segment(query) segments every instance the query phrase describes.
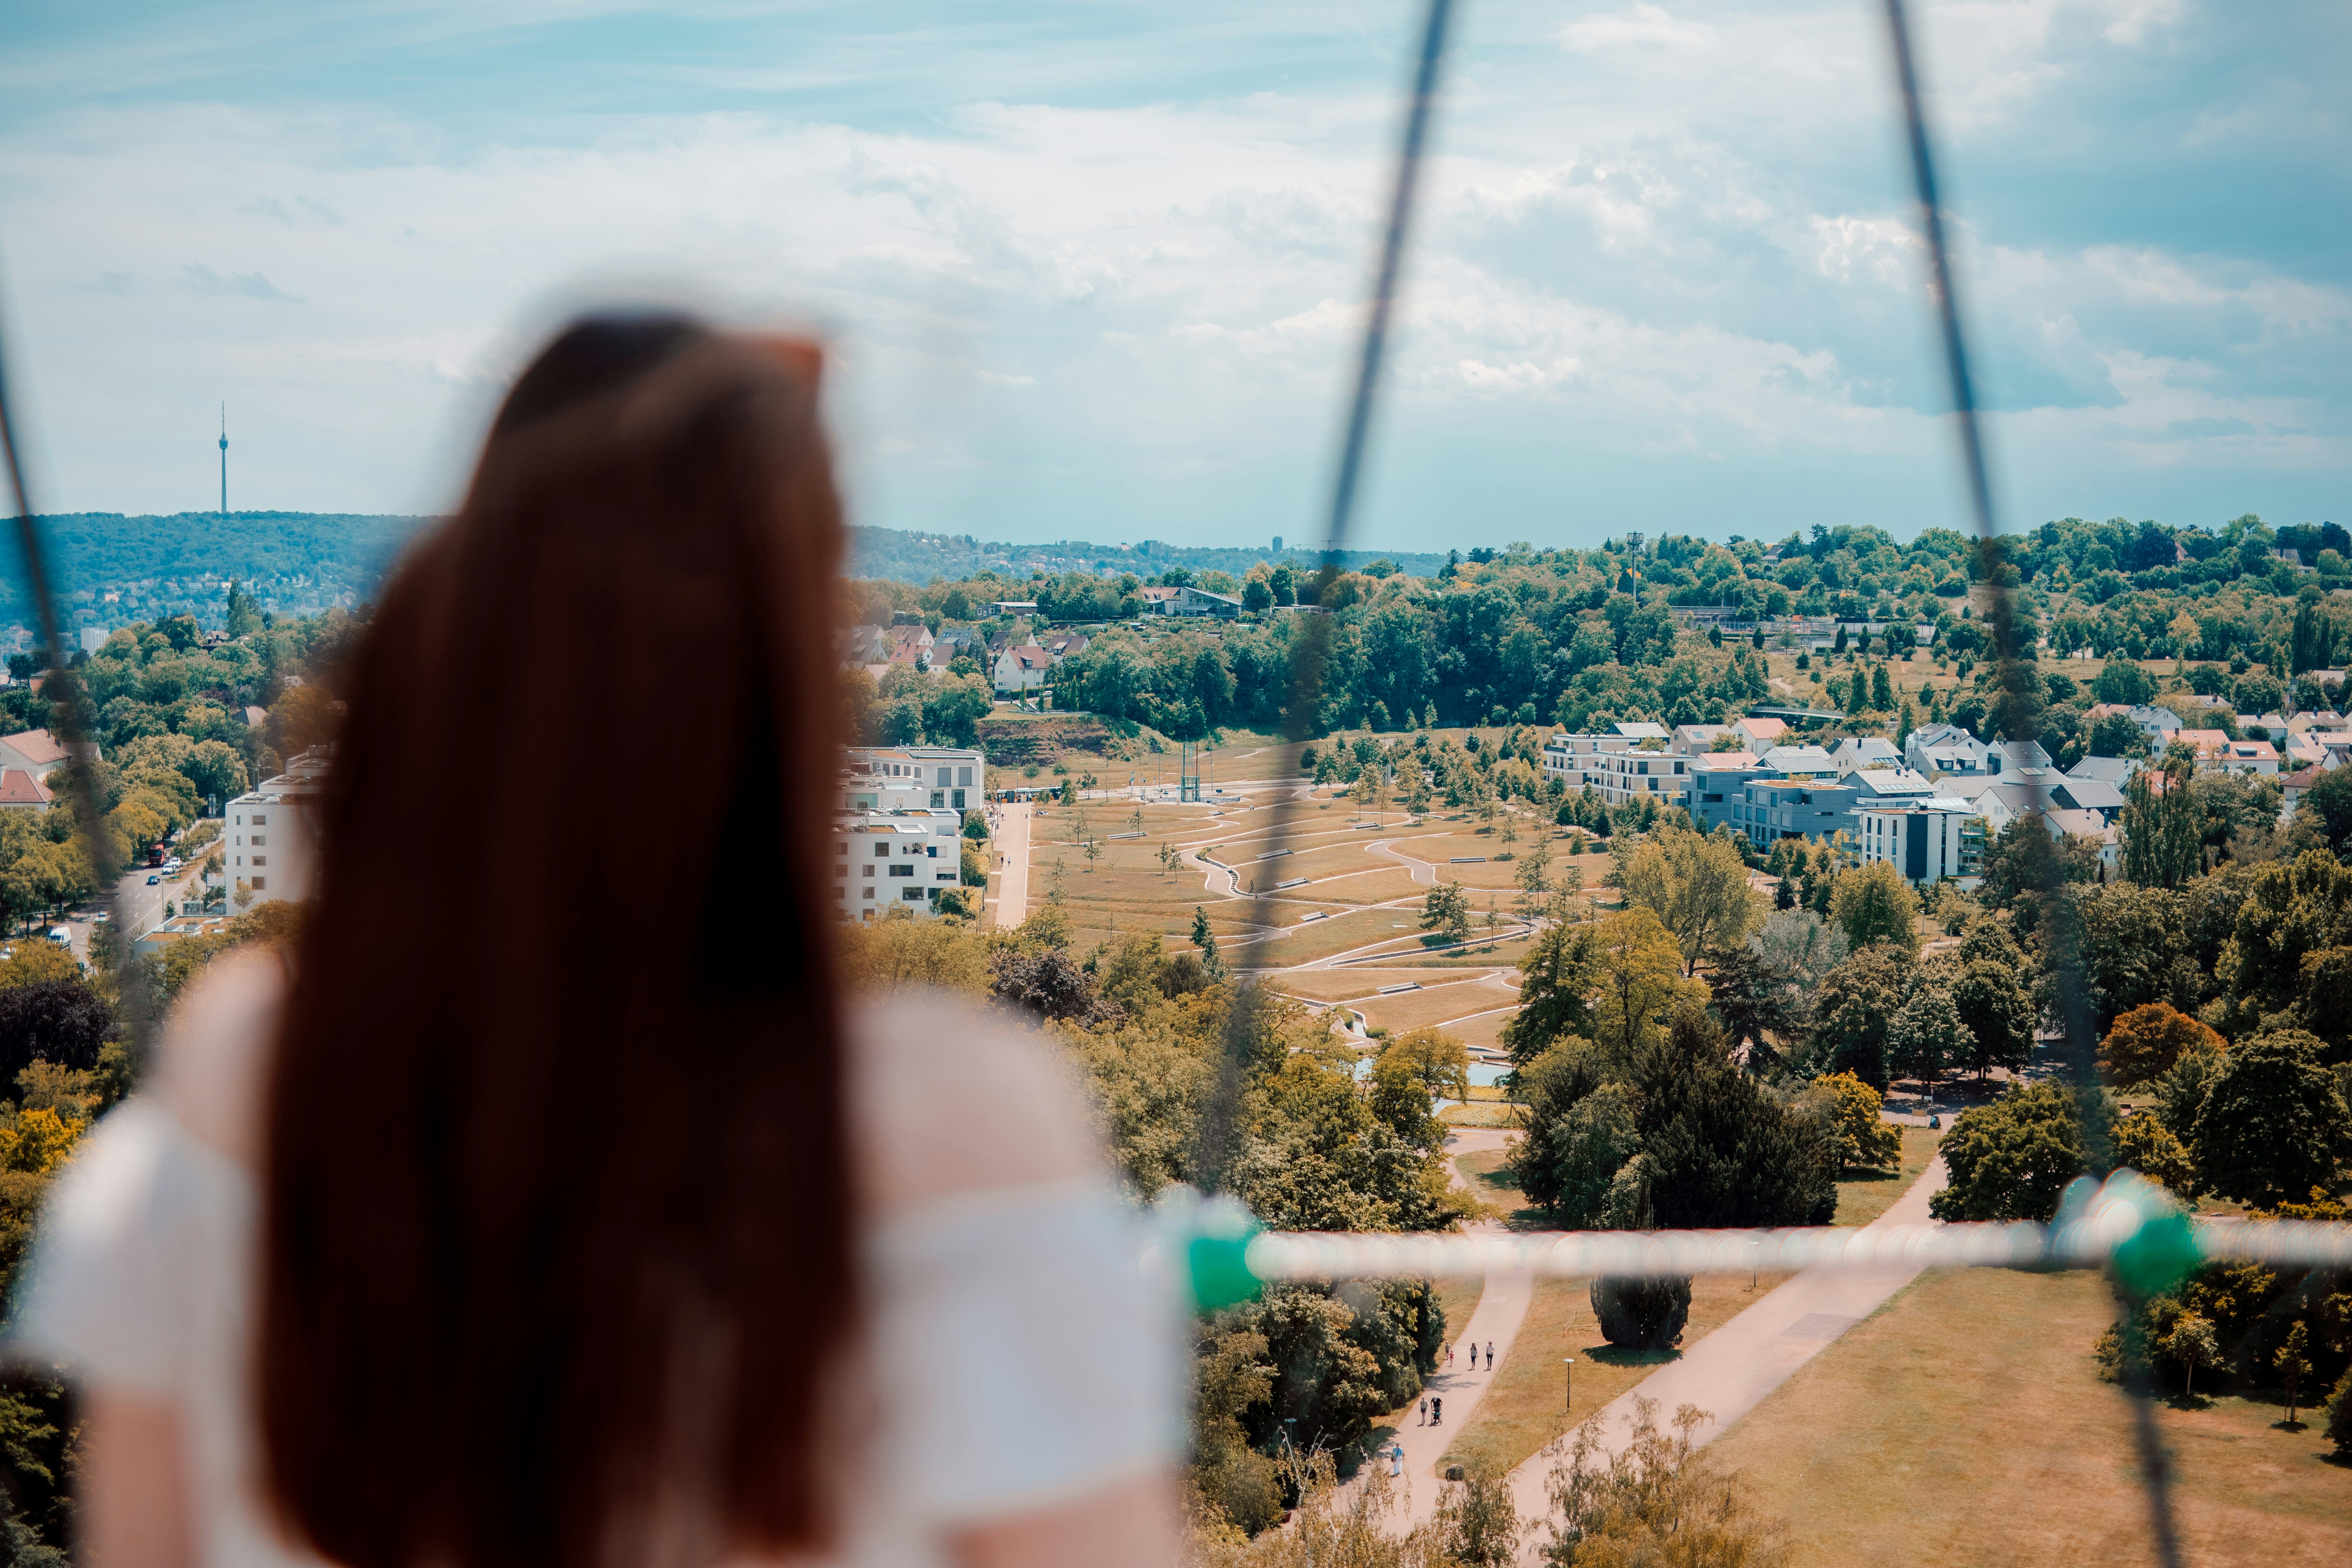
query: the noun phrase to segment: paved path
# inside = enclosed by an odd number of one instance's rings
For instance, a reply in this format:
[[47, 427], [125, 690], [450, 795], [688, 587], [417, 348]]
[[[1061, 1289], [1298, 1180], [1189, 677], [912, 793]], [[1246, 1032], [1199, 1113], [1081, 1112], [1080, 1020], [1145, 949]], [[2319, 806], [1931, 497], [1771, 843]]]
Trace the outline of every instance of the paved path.
[[1028, 893], [1031, 826], [1034, 808], [1026, 802], [1014, 802], [1003, 805], [995, 844], [1002, 868], [994, 916], [996, 927], [1006, 929], [1016, 926], [1025, 919]]
[[[1689, 1351], [1601, 1410], [1604, 1440], [1612, 1451], [1623, 1445], [1632, 1426], [1635, 1398], [1654, 1399], [1662, 1423], [1685, 1402], [1712, 1413], [1714, 1419], [1695, 1428], [1694, 1440], [1702, 1445], [1728, 1428], [1811, 1359], [1918, 1276], [1919, 1265], [1895, 1265], [1874, 1268], [1811, 1268], [1801, 1271], [1692, 1346]], [[1940, 1156], [1872, 1226], [1927, 1223], [1928, 1200], [1947, 1181]], [[1514, 1500], [1523, 1521], [1541, 1521], [1548, 1511], [1546, 1487], [1552, 1461], [1540, 1453], [1511, 1472]], [[1549, 1541], [1549, 1532], [1539, 1527], [1522, 1552], [1522, 1563], [1540, 1563], [1536, 1540]]]

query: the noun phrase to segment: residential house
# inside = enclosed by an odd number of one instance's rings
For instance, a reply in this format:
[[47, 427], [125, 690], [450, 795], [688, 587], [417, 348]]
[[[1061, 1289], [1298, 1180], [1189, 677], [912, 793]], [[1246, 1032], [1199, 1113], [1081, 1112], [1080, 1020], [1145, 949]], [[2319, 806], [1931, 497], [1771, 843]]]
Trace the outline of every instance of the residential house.
[[2109, 784], [2120, 790], [2145, 763], [2141, 759], [2085, 756], [2064, 772], [2067, 778], [2077, 780], [2096, 780]]
[[928, 668], [931, 660], [931, 652], [936, 639], [927, 627], [919, 622], [912, 625], [896, 625], [885, 629], [886, 646], [883, 661], [895, 665], [915, 668]]
[[[1765, 850], [1777, 839], [1800, 837], [1817, 841], [1843, 834], [1850, 841], [1854, 826], [1853, 808], [1860, 791], [1849, 781], [1834, 781], [1825, 769], [1821, 775], [1769, 777], [1749, 781], [1743, 785], [1743, 799], [1736, 812], [1735, 830], [1744, 830], [1755, 847]], [[1796, 748], [1777, 748], [1778, 752]]]
[[2028, 741], [1980, 741], [1964, 728], [1948, 723], [1933, 723], [1916, 729], [1906, 742], [1905, 759], [1912, 769], [1931, 779], [1940, 776], [1962, 778], [1985, 777], [2014, 778], [2024, 773], [2052, 768], [2053, 760], [2038, 742]]
[[1744, 833], [1745, 824], [1741, 809], [1747, 803], [1746, 786], [1751, 782], [1778, 776], [1766, 768], [1761, 759], [1744, 751], [1705, 753], [1689, 759], [1690, 771], [1685, 806], [1699, 832], [1712, 832], [1719, 826], [1728, 825]]
[[22, 770], [40, 781], [66, 763], [68, 753], [63, 742], [44, 727], [16, 732], [0, 738], [0, 768]]
[[320, 807], [333, 762], [333, 747], [322, 746], [302, 752], [287, 763], [286, 771], [227, 803], [224, 809], [226, 842], [221, 847], [228, 860], [226, 873], [231, 892], [230, 913], [240, 915], [268, 902], [303, 900], [310, 895], [316, 868]]
[[1663, 749], [1635, 749], [1600, 753], [1598, 771], [1588, 770], [1588, 778], [1604, 803], [1615, 807], [1643, 797], [1654, 798], [1660, 806], [1688, 806], [1688, 769], [1693, 759], [1670, 753]]
[[2052, 789], [2062, 775], [2039, 772], [2030, 778], [2003, 779], [1987, 776], [1946, 780], [1946, 794], [1969, 801], [1987, 822], [1988, 831], [1995, 837], [2015, 820], [2053, 809]]
[[1152, 590], [1140, 590], [1138, 595], [1143, 599], [1144, 613], [1185, 617], [1235, 618], [1241, 614], [1242, 605], [1239, 597], [1217, 594], [1188, 584], [1171, 589], [1159, 590], [1159, 596], [1151, 596]]
[[940, 895], [960, 884], [960, 843], [951, 827], [941, 831], [955, 812], [877, 812], [845, 814], [836, 823], [834, 838], [833, 885], [837, 916], [844, 921], [871, 921], [894, 907], [921, 919], [938, 915]]
[[2317, 781], [2324, 770], [2315, 766], [2309, 766], [2294, 773], [2282, 775], [2282, 801], [2278, 819], [2282, 826], [2292, 820], [2304, 795]]
[[2174, 739], [2195, 748], [2197, 758], [2196, 768], [2200, 773], [2223, 773], [2245, 775], [2274, 775], [2281, 770], [2278, 752], [2266, 741], [2232, 741], [2221, 729], [2183, 730]]
[[1729, 728], [1741, 737], [1748, 750], [1759, 755], [1783, 742], [1790, 730], [1786, 721], [1769, 717], [1748, 716], [1734, 721]]
[[25, 769], [11, 767], [0, 771], [0, 809], [19, 810], [45, 810], [55, 796], [39, 776]]
[[985, 606], [990, 616], [1034, 616], [1038, 613], [1038, 603], [1034, 601], [1000, 600], [990, 603]]
[[2104, 824], [2114, 824], [2126, 804], [2125, 792], [2115, 784], [2099, 779], [2062, 776], [2052, 783], [2050, 795], [2054, 806], [2062, 810], [2088, 812], [2097, 816]]
[[2042, 821], [2055, 839], [2069, 836], [2085, 839], [2096, 845], [2100, 862], [2112, 872], [2119, 867], [2122, 844], [2122, 833], [2095, 812], [2053, 808], [2042, 814]]
[[1044, 647], [1054, 662], [1057, 664], [1068, 658], [1084, 651], [1090, 640], [1083, 634], [1073, 630], [1052, 633], [1042, 640], [1040, 646]]
[[1023, 693], [1043, 688], [1047, 682], [1055, 660], [1043, 647], [1032, 643], [1005, 650], [998, 658], [993, 668], [992, 681], [995, 689], [1001, 692]]
[[1698, 756], [1713, 752], [1717, 738], [1732, 734], [1728, 725], [1685, 724], [1676, 726], [1673, 730], [1668, 748], [1672, 752], [1687, 757]]
[[850, 748], [846, 753], [844, 808], [860, 810], [946, 809], [960, 812], [979, 807], [986, 787], [983, 752], [975, 748], [916, 745], [912, 746]]
[[2152, 752], [2160, 755], [2166, 745], [2183, 727], [2179, 716], [2172, 709], [2154, 706], [2099, 703], [2087, 710], [2084, 721], [2086, 728], [2109, 715], [2122, 714], [2140, 729]]
[[1954, 797], [1932, 795], [1919, 799], [1889, 799], [1876, 804], [1857, 805], [1852, 846], [1861, 864], [1882, 861], [1895, 866], [1899, 873], [1915, 885], [1927, 886], [1950, 878], [1969, 888], [1980, 875], [1988, 833], [1986, 823], [1969, 802]]
[[1633, 743], [1621, 735], [1556, 732], [1547, 740], [1542, 753], [1541, 769], [1547, 779], [1556, 779], [1571, 794], [1580, 792], [1589, 783], [1598, 787], [1601, 768], [1597, 757], [1605, 752], [1628, 750]]
[[1905, 755], [1889, 741], [1877, 737], [1848, 737], [1831, 749], [1830, 755], [1837, 772], [1842, 774], [1869, 769], [1905, 767]]

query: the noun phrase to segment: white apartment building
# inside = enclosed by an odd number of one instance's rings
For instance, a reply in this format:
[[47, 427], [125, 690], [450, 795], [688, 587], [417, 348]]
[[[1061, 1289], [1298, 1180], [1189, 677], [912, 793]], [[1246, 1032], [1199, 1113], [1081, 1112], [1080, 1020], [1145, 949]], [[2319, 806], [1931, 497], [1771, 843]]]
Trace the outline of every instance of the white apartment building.
[[893, 810], [926, 807], [956, 810], [977, 809], [986, 790], [984, 755], [979, 749], [919, 745], [916, 746], [851, 748], [847, 753], [843, 807], [854, 810]]
[[1886, 861], [1914, 885], [1927, 886], [1949, 877], [1971, 887], [1980, 875], [1988, 825], [1970, 803], [1948, 796], [1857, 805], [1855, 850], [1861, 864]]
[[1559, 732], [1548, 738], [1542, 754], [1542, 770], [1547, 779], [1558, 779], [1573, 795], [1590, 782], [1599, 787], [1600, 758], [1604, 753], [1627, 750], [1633, 743], [1621, 735], [1573, 734]]
[[1655, 800], [1660, 806], [1689, 806], [1689, 772], [1693, 759], [1659, 751], [1623, 751], [1601, 754], [1599, 770], [1588, 773], [1588, 779], [1605, 804], [1615, 807], [1646, 795]]
[[846, 814], [836, 822], [832, 867], [835, 904], [844, 921], [871, 921], [891, 907], [902, 908], [918, 919], [936, 916], [940, 894], [961, 884], [960, 818], [950, 810]]
[[332, 759], [332, 747], [319, 747], [297, 755], [281, 773], [227, 803], [224, 810], [230, 913], [238, 915], [274, 900], [307, 899], [313, 888], [319, 834], [318, 813]]

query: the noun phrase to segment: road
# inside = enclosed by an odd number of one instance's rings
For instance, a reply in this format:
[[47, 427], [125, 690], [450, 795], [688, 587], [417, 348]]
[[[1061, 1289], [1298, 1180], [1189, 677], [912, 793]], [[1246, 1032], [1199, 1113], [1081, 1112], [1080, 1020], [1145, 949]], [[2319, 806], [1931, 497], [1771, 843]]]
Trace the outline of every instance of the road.
[[[198, 864], [216, 844], [209, 845], [177, 873], [165, 874], [158, 868], [141, 867], [124, 875], [117, 884], [116, 921], [135, 939], [161, 925], [166, 901], [184, 910], [189, 898], [198, 894]], [[104, 910], [104, 903], [94, 900], [69, 912], [62, 922], [70, 933], [70, 949], [78, 959], [88, 962], [88, 936], [95, 917]], [[155, 886], [147, 885], [151, 875], [162, 879]]]
[[[1923, 1270], [1916, 1264], [1869, 1268], [1813, 1268], [1800, 1272], [1734, 1318], [1694, 1343], [1684, 1354], [1603, 1407], [1599, 1415], [1607, 1450], [1622, 1450], [1632, 1429], [1635, 1399], [1655, 1400], [1661, 1423], [1686, 1402], [1712, 1414], [1713, 1419], [1694, 1429], [1693, 1441], [1702, 1445], [1728, 1428], [1815, 1355], [1874, 1310]], [[1928, 1199], [1947, 1183], [1940, 1156], [1872, 1226], [1884, 1226], [1928, 1223]], [[1553, 1460], [1541, 1452], [1510, 1473], [1514, 1500], [1522, 1521], [1544, 1519], [1548, 1511], [1547, 1484]], [[1538, 1529], [1521, 1551], [1524, 1563], [1541, 1561], [1534, 1547], [1549, 1534]]]
[[1002, 871], [994, 914], [994, 924], [1002, 930], [1016, 926], [1025, 919], [1030, 869], [1030, 840], [1034, 809], [1028, 803], [1013, 802], [1001, 805], [994, 846]]

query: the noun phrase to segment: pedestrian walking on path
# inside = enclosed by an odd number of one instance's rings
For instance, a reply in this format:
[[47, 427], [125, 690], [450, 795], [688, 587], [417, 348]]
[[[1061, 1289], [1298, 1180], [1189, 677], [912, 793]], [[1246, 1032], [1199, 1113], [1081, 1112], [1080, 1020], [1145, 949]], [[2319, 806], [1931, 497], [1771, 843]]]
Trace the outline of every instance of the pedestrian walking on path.
[[1427, 1425], [1429, 1400], [1425, 1396], [1419, 1401], [1416, 1425]]
[[1432, 1397], [1430, 1426], [1442, 1425], [1442, 1397]]
[[1391, 1445], [1389, 1455], [1391, 1466], [1391, 1474], [1392, 1478], [1401, 1477], [1403, 1454], [1403, 1450], [1401, 1445]]
[[1495, 1352], [1494, 1342], [1490, 1341], [1486, 1343], [1486, 1370], [1491, 1372], [1494, 1366]]

